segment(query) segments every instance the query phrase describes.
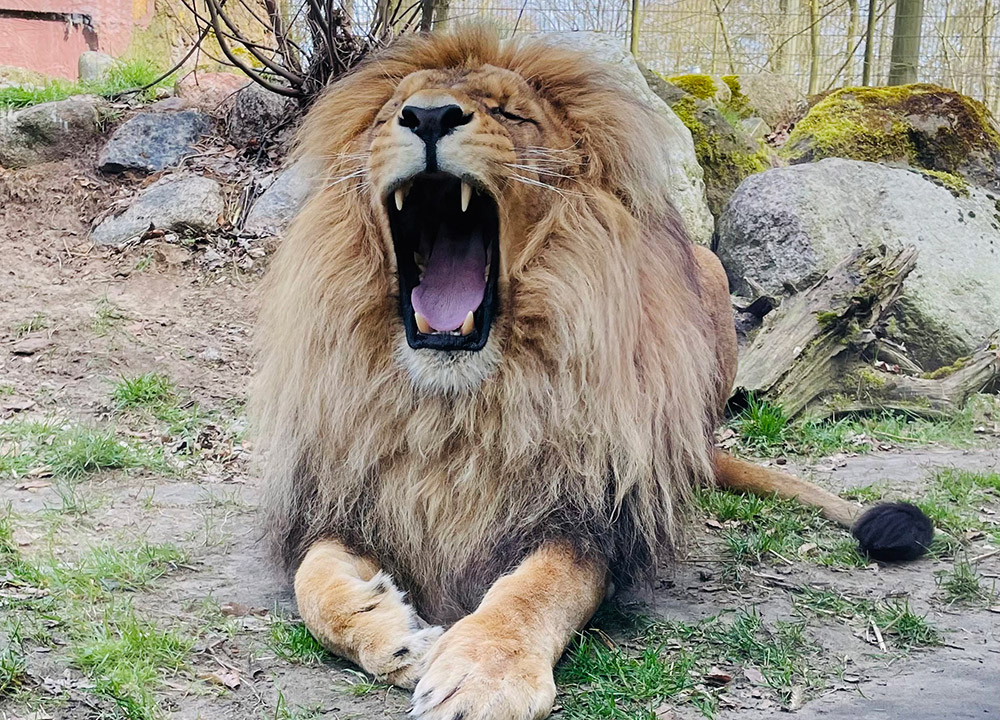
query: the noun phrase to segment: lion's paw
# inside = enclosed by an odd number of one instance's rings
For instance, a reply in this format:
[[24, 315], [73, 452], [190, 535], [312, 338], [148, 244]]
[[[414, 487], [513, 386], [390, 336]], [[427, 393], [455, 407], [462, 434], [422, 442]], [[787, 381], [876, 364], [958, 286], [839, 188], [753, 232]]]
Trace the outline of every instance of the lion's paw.
[[352, 633], [357, 652], [358, 664], [378, 679], [405, 689], [412, 689], [424, 671], [428, 654], [445, 630], [439, 626], [429, 626], [405, 599], [405, 594], [397, 588], [388, 574], [381, 571], [363, 585], [363, 592], [355, 599], [360, 608], [352, 614]]
[[423, 720], [534, 720], [549, 716], [556, 695], [551, 662], [542, 655], [534, 652], [519, 641], [508, 637], [492, 637], [488, 631], [469, 617], [457, 624], [444, 635], [433, 650], [425, 672], [414, 692], [411, 716]]

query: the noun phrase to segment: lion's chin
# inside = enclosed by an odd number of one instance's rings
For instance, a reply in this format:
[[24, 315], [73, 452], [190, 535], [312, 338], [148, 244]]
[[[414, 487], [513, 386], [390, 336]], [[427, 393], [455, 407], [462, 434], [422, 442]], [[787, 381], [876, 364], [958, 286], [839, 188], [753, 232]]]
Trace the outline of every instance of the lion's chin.
[[460, 395], [475, 391], [498, 370], [501, 361], [498, 334], [495, 330], [490, 340], [479, 351], [443, 351], [412, 348], [405, 337], [401, 337], [396, 350], [397, 359], [407, 371], [415, 388], [430, 394], [443, 395]]

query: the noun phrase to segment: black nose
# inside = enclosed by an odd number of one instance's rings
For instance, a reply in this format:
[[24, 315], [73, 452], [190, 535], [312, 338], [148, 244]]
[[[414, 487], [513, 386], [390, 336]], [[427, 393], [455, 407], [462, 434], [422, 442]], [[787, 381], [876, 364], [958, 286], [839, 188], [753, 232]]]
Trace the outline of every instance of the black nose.
[[424, 141], [429, 146], [433, 145], [442, 137], [446, 135], [454, 129], [471, 121], [472, 113], [467, 114], [457, 105], [452, 104], [443, 106], [429, 108], [413, 106], [406, 106], [402, 109], [399, 119], [399, 125], [408, 128]]

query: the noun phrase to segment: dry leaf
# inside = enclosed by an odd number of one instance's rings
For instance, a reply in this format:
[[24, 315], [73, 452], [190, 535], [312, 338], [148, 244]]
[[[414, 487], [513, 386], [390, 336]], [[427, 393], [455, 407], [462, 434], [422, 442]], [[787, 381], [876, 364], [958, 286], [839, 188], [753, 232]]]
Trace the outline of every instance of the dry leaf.
[[16, 490], [30, 490], [43, 488], [51, 486], [52, 482], [41, 480], [33, 480], [18, 484], [15, 487]]
[[751, 684], [759, 686], [767, 685], [767, 682], [762, 673], [758, 669], [750, 667], [744, 669], [744, 675]]
[[239, 688], [241, 680], [237, 671], [220, 669], [220, 671], [200, 673], [197, 677], [208, 682], [222, 686], [232, 690]]
[[733, 679], [732, 675], [713, 666], [705, 676], [705, 680], [708, 684], [716, 686], [723, 686], [729, 684]]

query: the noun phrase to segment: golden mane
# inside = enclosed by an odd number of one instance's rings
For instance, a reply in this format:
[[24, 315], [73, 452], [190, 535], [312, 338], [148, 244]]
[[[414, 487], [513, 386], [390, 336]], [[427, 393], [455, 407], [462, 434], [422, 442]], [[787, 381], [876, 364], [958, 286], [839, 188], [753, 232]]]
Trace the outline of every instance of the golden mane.
[[[668, 134], [659, 115], [634, 100], [606, 72], [579, 53], [535, 41], [502, 44], [490, 31], [475, 27], [447, 35], [414, 36], [398, 41], [329, 89], [310, 113], [302, 132], [300, 153], [321, 162], [321, 184], [291, 227], [271, 267], [260, 319], [253, 409], [267, 461], [267, 522], [277, 552], [293, 568], [312, 542], [330, 536], [372, 556], [406, 588], [425, 618], [446, 621], [474, 607], [490, 583], [546, 539], [568, 538], [582, 554], [599, 553], [608, 559], [616, 582], [627, 584], [647, 576], [678, 541], [679, 509], [695, 483], [711, 477], [711, 440], [720, 394], [711, 330], [700, 302], [690, 246], [666, 194], [666, 173], [653, 149]], [[419, 388], [395, 355], [401, 330], [392, 257], [364, 170], [364, 141], [377, 114], [405, 76], [422, 69], [474, 69], [490, 65], [515, 72], [555, 109], [584, 160], [578, 176], [542, 188], [545, 209], [516, 250], [504, 257], [499, 366], [491, 377], [469, 393], [433, 393]], [[501, 218], [523, 217], [524, 208], [504, 206]]]

